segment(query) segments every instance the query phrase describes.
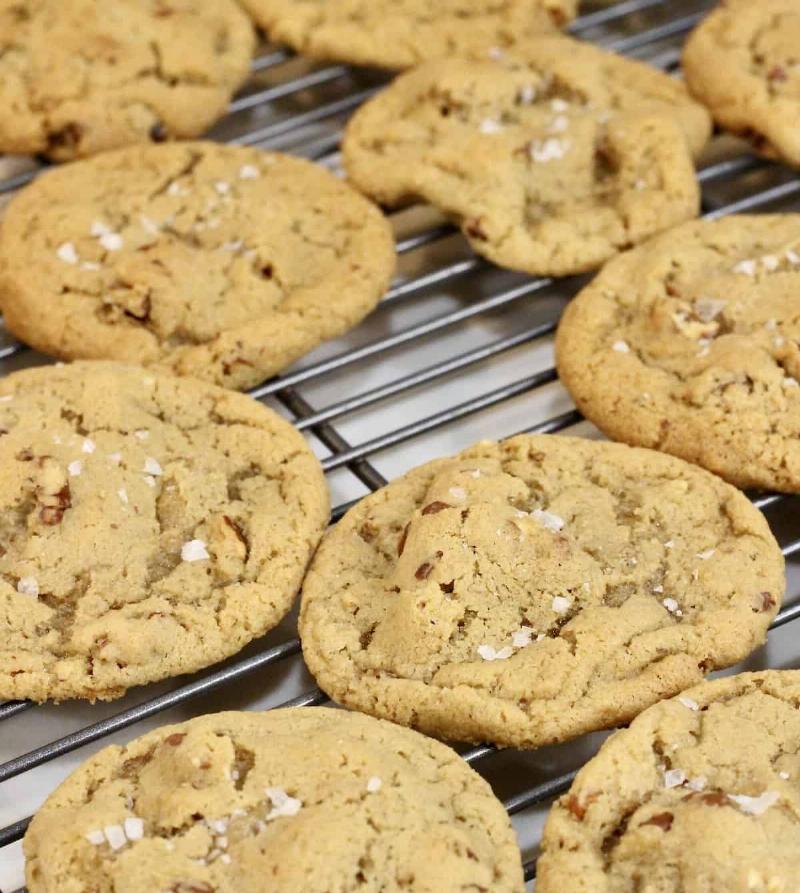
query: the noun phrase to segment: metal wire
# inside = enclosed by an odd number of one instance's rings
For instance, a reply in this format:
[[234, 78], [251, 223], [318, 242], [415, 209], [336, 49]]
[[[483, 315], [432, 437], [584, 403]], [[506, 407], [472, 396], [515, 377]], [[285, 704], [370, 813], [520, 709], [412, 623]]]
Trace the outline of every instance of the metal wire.
[[[522, 395], [532, 394], [557, 380], [555, 369], [547, 368], [483, 392], [353, 445], [336, 426], [353, 414], [446, 380], [522, 348], [545, 342], [556, 329], [557, 310], [548, 319], [399, 376], [396, 380], [358, 390], [321, 407], [312, 406], [298, 388], [328, 381], [333, 375], [387, 356], [473, 322], [518, 306], [551, 289], [554, 281], [544, 278], [508, 284], [455, 309], [359, 346], [349, 347], [326, 359], [268, 382], [250, 392], [257, 399], [272, 397], [286, 408], [300, 429], [314, 435], [331, 453], [323, 462], [326, 472], [346, 468], [370, 491], [385, 485], [386, 479], [373, 464], [382, 452]], [[291, 149], [326, 163], [335, 163], [343, 119], [379, 88], [385, 77], [355, 72], [343, 65], [321, 66], [289, 78], [280, 78], [280, 66], [295, 64], [293, 53], [278, 48], [261, 55], [252, 66], [259, 83], [230, 103], [230, 120], [303, 94], [321, 90], [323, 99], [296, 113], [264, 118], [264, 122], [230, 138], [230, 142], [267, 147], [297, 138]], [[0, 764], [0, 783], [201, 696], [230, 689], [232, 684], [300, 653], [297, 637], [179, 683], [172, 689]], [[685, 3], [686, 15], [670, 16], [670, 0], [626, 0], [579, 17], [570, 28], [573, 34], [599, 40], [619, 52], [632, 53], [668, 70], [676, 67], [681, 39], [711, 4], [711, 0]], [[733, 213], [786, 205], [800, 198], [800, 180], [781, 178], [778, 167], [741, 152], [706, 165], [698, 174], [704, 190], [704, 213], [711, 219]], [[490, 265], [474, 256], [439, 264], [435, 269], [395, 282], [381, 304], [383, 308], [402, 306], [437, 289], [491, 273]], [[522, 789], [504, 800], [509, 814], [516, 815], [547, 802], [568, 788], [575, 774], [568, 771]], [[397, 240], [399, 254], [408, 255], [455, 237], [456, 228], [443, 222]], [[575, 409], [535, 421], [525, 431], [559, 432], [582, 421]], [[462, 752], [463, 759], [482, 771], [497, 753], [493, 746], [484, 745]], [[0, 180], [0, 196], [31, 182], [42, 166]], [[29, 820], [24, 818], [0, 830], [0, 849], [22, 838]], [[0, 723], [37, 708], [29, 702], [0, 703]], [[783, 607], [772, 625], [773, 631], [800, 618], [800, 602]], [[761, 510], [780, 508], [787, 499], [775, 493], [752, 497]], [[283, 706], [320, 704], [327, 699], [316, 687]], [[718, 185], [741, 184], [743, 195], [721, 203], [714, 191]], [[0, 360], [24, 356], [25, 346], [10, 342], [0, 348]], [[787, 558], [800, 552], [800, 529], [795, 529], [782, 549]], [[345, 502], [334, 508], [333, 519], [337, 521], [354, 502]], [[525, 862], [526, 880], [535, 877], [535, 859]], [[267, 76], [278, 81], [265, 87], [260, 79]], [[558, 284], [570, 290], [579, 283]]]

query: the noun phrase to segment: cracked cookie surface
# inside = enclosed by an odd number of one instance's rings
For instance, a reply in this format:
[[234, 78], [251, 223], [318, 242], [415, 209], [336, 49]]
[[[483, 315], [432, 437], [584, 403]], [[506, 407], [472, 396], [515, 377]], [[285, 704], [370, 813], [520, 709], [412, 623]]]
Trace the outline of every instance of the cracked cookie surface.
[[128, 144], [198, 136], [225, 113], [231, 95], [248, 76], [256, 39], [250, 21], [233, 0], [116, 0], [112, 4], [94, 0], [0, 0], [0, 152], [45, 153], [55, 160], [68, 160]]
[[500, 443], [482, 442], [456, 456], [424, 465], [361, 501], [323, 540], [303, 585], [300, 630], [305, 660], [324, 691], [344, 704], [446, 738], [533, 748], [627, 721], [644, 708], [700, 680], [706, 671], [738, 662], [763, 641], [784, 593], [783, 557], [763, 517], [742, 493], [709, 473], [662, 453], [557, 436], [522, 436]]
[[523, 893], [520, 854], [509, 819], [487, 783], [448, 747], [405, 729], [364, 716], [323, 708], [297, 708], [259, 713], [222, 713], [159, 729], [122, 748], [114, 745], [93, 757], [67, 779], [36, 815], [24, 840], [29, 893], [91, 893], [113, 889], [127, 893], [262, 893], [266, 888], [287, 893], [468, 893]]
[[581, 411], [613, 439], [670, 452], [708, 468], [741, 487], [755, 487], [800, 492], [800, 309], [796, 298], [800, 284], [800, 215], [732, 216], [683, 225], [612, 261], [568, 306], [557, 333], [557, 362], [560, 376]]
[[529, 39], [498, 57], [455, 58], [432, 61], [400, 76], [393, 84], [357, 111], [346, 129], [342, 155], [349, 178], [359, 189], [389, 207], [424, 199], [454, 218], [475, 251], [499, 265], [541, 275], [566, 275], [595, 268], [613, 254], [670, 225], [695, 217], [700, 197], [691, 155], [701, 151], [711, 131], [708, 114], [677, 82], [655, 69], [566, 37]]
[[372, 204], [324, 169], [304, 160], [256, 150], [200, 142], [119, 150], [46, 173], [14, 199], [5, 216], [0, 237], [0, 301], [8, 329], [35, 348], [68, 359], [112, 359], [166, 367], [172, 372], [243, 390], [261, 382], [329, 338], [342, 334], [371, 312], [388, 286], [396, 264], [390, 225]]
[[554, 893], [566, 888], [575, 893], [680, 893], [697, 890], [706, 893], [794, 893], [800, 871], [800, 671], [771, 671], [730, 677], [698, 686], [678, 697], [649, 708], [628, 729], [615, 733], [578, 775], [570, 792], [555, 804], [546, 823], [537, 875], [537, 892]]
[[240, 394], [122, 364], [98, 362], [16, 372], [0, 382], [0, 698], [41, 700], [74, 698], [109, 699], [121, 696], [128, 687], [200, 669], [233, 654], [277, 624], [289, 610], [328, 518], [328, 494], [320, 466], [300, 434], [266, 407]]
[[533, 35], [565, 26], [577, 12], [578, 0], [438, 0], [434, 3], [422, 0], [305, 0], [243, 0], [243, 4], [273, 40], [286, 43], [299, 52], [314, 57], [393, 69], [407, 68], [426, 60], [476, 50], [502, 49]]
[[779, 157], [800, 167], [800, 7], [795, 0], [727, 0], [708, 16], [689, 37], [683, 55], [683, 68], [687, 84], [692, 93], [708, 107], [720, 125], [748, 140], [756, 151], [769, 157]]

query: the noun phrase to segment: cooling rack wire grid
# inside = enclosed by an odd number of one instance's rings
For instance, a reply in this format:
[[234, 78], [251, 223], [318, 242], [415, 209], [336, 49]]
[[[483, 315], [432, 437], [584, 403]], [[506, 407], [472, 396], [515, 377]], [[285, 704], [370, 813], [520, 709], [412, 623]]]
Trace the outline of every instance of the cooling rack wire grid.
[[[251, 392], [301, 428], [324, 463], [338, 520], [352, 502], [424, 460], [452, 453], [483, 437], [505, 437], [522, 431], [600, 435], [576, 413], [553, 368], [553, 335], [561, 310], [586, 279], [536, 279], [496, 269], [472, 254], [456, 230], [426, 208], [412, 208], [392, 216], [401, 260], [398, 277], [376, 312], [356, 330], [318, 350], [286, 373]], [[48, 793], [77, 765], [107, 743], [127, 741], [156, 726], [220, 709], [262, 709], [283, 705], [314, 705], [327, 702], [303, 666], [293, 617], [228, 662], [197, 675], [138, 689], [113, 704], [38, 706], [25, 702], [0, 703], [0, 892], [22, 893], [23, 866], [20, 842], [30, 817]], [[311, 63], [280, 48], [264, 47], [253, 65], [252, 77], [211, 136], [215, 139], [297, 153], [339, 171], [338, 145], [346, 118], [386, 82], [386, 76], [342, 66]], [[605, 735], [596, 733], [569, 744], [526, 753], [483, 746], [462, 751], [465, 759], [491, 782], [513, 819], [522, 845], [527, 880], [533, 881], [542, 824], [551, 800], [567, 788], [576, 770], [595, 752]], [[711, 0], [624, 0], [611, 5], [588, 2], [570, 30], [576, 35], [675, 73], [686, 34], [712, 5]], [[737, 140], [717, 137], [700, 164], [704, 214], [713, 217], [737, 212], [800, 211], [800, 177], [787, 168], [755, 158]], [[800, 667], [800, 640], [791, 626], [800, 614], [800, 498], [758, 494], [752, 498], [766, 514], [787, 558], [789, 583], [786, 601], [772, 628], [767, 645], [736, 670]], [[38, 166], [30, 159], [0, 158], [0, 202], [37, 175]], [[0, 328], [0, 374], [47, 360], [18, 344]]]

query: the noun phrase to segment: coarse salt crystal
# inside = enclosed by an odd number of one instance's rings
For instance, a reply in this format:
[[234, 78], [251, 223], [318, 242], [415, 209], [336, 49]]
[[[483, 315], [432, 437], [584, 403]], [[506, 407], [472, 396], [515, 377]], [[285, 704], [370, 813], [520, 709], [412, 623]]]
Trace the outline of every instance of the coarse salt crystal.
[[554, 596], [552, 603], [552, 610], [559, 614], [563, 614], [569, 611], [572, 603], [570, 599], [563, 596]]
[[530, 627], [524, 627], [512, 633], [512, 645], [516, 648], [524, 648], [531, 644], [534, 632]]
[[382, 785], [382, 781], [378, 776], [373, 776], [368, 780], [367, 785], [367, 791], [371, 793], [376, 793], [381, 789]]
[[780, 263], [779, 259], [776, 256], [768, 255], [762, 258], [762, 263], [765, 269], [769, 271], [773, 271], [777, 269]]
[[652, 591], [655, 593], [664, 593], [664, 586], [659, 584], [654, 586]]
[[106, 233], [100, 237], [99, 241], [102, 247], [108, 251], [118, 251], [122, 249], [124, 243], [122, 237], [117, 233]]
[[482, 659], [487, 661], [504, 660], [509, 658], [513, 655], [513, 650], [510, 646], [505, 646], [497, 651], [493, 646], [486, 644], [478, 646], [477, 651], [479, 655]]
[[486, 134], [496, 134], [503, 131], [503, 127], [501, 123], [494, 119], [484, 119], [480, 124], [479, 128], [481, 133]]
[[704, 298], [696, 301], [694, 307], [696, 315], [704, 322], [711, 322], [723, 311], [727, 304], [727, 301], [708, 298]]
[[254, 165], [248, 165], [250, 164], [241, 166], [239, 173], [239, 178], [245, 180], [260, 178], [260, 170]]
[[540, 141], [533, 141], [529, 147], [529, 153], [532, 160], [538, 163], [544, 163], [563, 158], [569, 150], [571, 144], [566, 141], [553, 137]]
[[703, 791], [707, 786], [707, 781], [706, 777], [702, 776], [698, 776], [697, 778], [688, 780], [687, 785], [692, 791], [698, 792]]
[[188, 542], [183, 545], [181, 551], [181, 557], [183, 561], [190, 562], [209, 559], [209, 554], [206, 547], [206, 542], [196, 539]]
[[740, 810], [746, 814], [756, 816], [763, 814], [770, 808], [777, 803], [780, 798], [780, 793], [773, 791], [767, 791], [756, 797], [744, 795], [728, 795], [729, 799], [736, 803]]
[[795, 388], [800, 386], [800, 382], [795, 379], [788, 376], [783, 379], [782, 384], [783, 388]]
[[755, 261], [751, 259], [747, 259], [739, 262], [733, 268], [734, 273], [750, 276], [755, 276], [757, 271], [757, 266]]
[[674, 547], [674, 542], [673, 540], [669, 540], [664, 543], [664, 547], [667, 549], [673, 549]]
[[211, 819], [206, 822], [209, 828], [218, 834], [225, 834], [229, 826], [228, 819], [222, 818], [220, 819]]
[[671, 769], [664, 772], [664, 784], [665, 788], [669, 789], [681, 786], [687, 779], [685, 772], [681, 769]]
[[234, 241], [229, 241], [224, 243], [220, 246], [220, 250], [232, 252], [236, 252], [240, 251], [244, 244], [243, 240], [238, 240]]
[[665, 598], [662, 603], [666, 609], [672, 613], [677, 613], [679, 609], [679, 605], [677, 601], [673, 598]]
[[560, 113], [566, 111], [569, 107], [567, 102], [559, 98], [556, 98], [551, 101], [551, 109], [555, 112]]
[[117, 850], [125, 846], [127, 842], [126, 836], [122, 826], [116, 824], [107, 826], [103, 830], [106, 840], [113, 850]]
[[163, 472], [161, 467], [157, 460], [151, 457], [146, 457], [144, 464], [144, 471], [148, 474], [157, 476], [162, 474]]
[[784, 780], [788, 780], [790, 778], [790, 774], [788, 772], [782, 771], [778, 773], [780, 778]]
[[128, 494], [124, 488], [122, 488], [117, 491], [118, 498], [125, 504], [128, 504], [129, 500]]
[[303, 805], [301, 800], [289, 796], [285, 790], [278, 788], [266, 788], [265, 792], [271, 803], [273, 808], [266, 817], [267, 821], [284, 816], [291, 817], [297, 815]]
[[612, 350], [619, 353], [630, 353], [630, 348], [628, 344], [623, 340], [617, 340], [612, 346]]
[[19, 579], [16, 587], [18, 592], [28, 596], [37, 597], [39, 593], [39, 587], [37, 579], [31, 576], [26, 576]]
[[115, 452], [108, 455], [108, 458], [113, 464], [118, 465], [120, 464], [122, 458], [120, 452]]
[[217, 181], [215, 184], [215, 188], [217, 192], [221, 195], [227, 194], [230, 190], [230, 184], [224, 181]]
[[451, 487], [448, 492], [454, 498], [458, 500], [464, 500], [466, 497], [466, 492], [463, 488], [459, 487]]
[[519, 89], [518, 95], [520, 103], [526, 105], [532, 104], [535, 100], [537, 93], [536, 88], [531, 85], [526, 85]]
[[102, 830], [97, 829], [89, 832], [84, 835], [88, 842], [89, 842], [95, 846], [99, 846], [105, 843], [105, 836]]
[[96, 446], [94, 442], [89, 439], [84, 439], [82, 446], [82, 452], [87, 454], [91, 454], [95, 452]]
[[705, 561], [711, 558], [715, 554], [716, 550], [712, 548], [703, 552], [695, 554], [697, 558]]
[[62, 244], [57, 248], [56, 253], [58, 257], [62, 262], [70, 264], [76, 264], [79, 258], [73, 243], [67, 242]]
[[125, 835], [129, 841], [136, 841], [142, 839], [144, 835], [144, 823], [143, 819], [136, 817], [129, 817], [124, 820], [124, 831]]
[[154, 488], [156, 485], [156, 480], [153, 476], [149, 475], [143, 475], [143, 479], [147, 486]]
[[148, 439], [150, 435], [149, 431], [145, 429], [138, 429], [133, 432], [135, 437], [140, 441], [144, 441]]
[[559, 516], [551, 512], [539, 509], [534, 509], [529, 515], [539, 522], [545, 528], [555, 532], [561, 531], [565, 525], [565, 521]]
[[793, 265], [800, 265], [800, 253], [797, 252], [791, 249], [788, 249], [785, 254], [787, 260]]
[[98, 238], [104, 235], [111, 233], [112, 229], [108, 225], [101, 221], [94, 221], [90, 228], [91, 235]]
[[140, 215], [139, 219], [142, 227], [148, 234], [157, 235], [160, 231], [159, 225], [153, 220], [145, 215]]
[[74, 460], [68, 464], [67, 468], [70, 476], [78, 476], [81, 474], [83, 466], [81, 460]]
[[549, 130], [554, 133], [561, 133], [568, 129], [569, 121], [567, 117], [562, 115], [559, 115], [550, 123]]
[[94, 262], [86, 261], [81, 264], [81, 269], [88, 271], [97, 271], [101, 269], [101, 264]]
[[224, 864], [230, 864], [231, 862], [231, 857], [228, 853], [223, 853], [220, 857], [220, 861]]
[[688, 709], [694, 711], [698, 711], [699, 707], [698, 703], [692, 699], [687, 697], [682, 696], [678, 698], [680, 703]]

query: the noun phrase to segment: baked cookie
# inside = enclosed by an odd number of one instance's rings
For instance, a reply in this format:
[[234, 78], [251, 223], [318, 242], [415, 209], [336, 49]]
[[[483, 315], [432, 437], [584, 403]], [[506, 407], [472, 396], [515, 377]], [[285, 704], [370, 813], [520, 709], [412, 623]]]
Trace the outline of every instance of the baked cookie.
[[56, 170], [39, 178], [10, 203], [0, 235], [0, 301], [8, 330], [37, 349], [64, 358], [108, 358], [164, 367], [172, 372], [239, 389], [257, 385], [327, 339], [347, 331], [374, 308], [390, 282], [396, 262], [390, 225], [375, 207], [326, 170], [299, 158], [204, 142], [123, 149]]
[[661, 449], [706, 467], [743, 488], [756, 487], [793, 492], [800, 490], [800, 323], [797, 312], [800, 283], [800, 215], [758, 215], [689, 223], [662, 235], [610, 263], [570, 304], [560, 325], [556, 342], [558, 370], [580, 410], [610, 437], [637, 445]]
[[446, 746], [404, 729], [360, 715], [323, 708], [301, 708], [256, 713], [222, 713], [155, 730], [123, 748], [111, 746], [90, 759], [58, 788], [33, 820], [24, 842], [29, 893], [93, 893], [98, 889], [142, 893], [261, 893], [266, 889], [288, 893], [324, 893], [361, 890], [406, 893], [524, 892], [520, 856], [510, 821], [488, 784]]
[[73, 0], [0, 0], [0, 152], [43, 153], [58, 161], [88, 155], [127, 144], [198, 136], [224, 114], [231, 96], [248, 75], [255, 42], [253, 27], [234, 0]]
[[691, 92], [708, 107], [719, 124], [750, 141], [758, 152], [769, 157], [780, 157], [795, 165], [800, 165], [800, 8], [796, 0], [726, 0], [699, 25], [687, 42], [683, 58], [684, 77]]
[[497, 264], [538, 275], [566, 275], [595, 268], [614, 253], [699, 212], [699, 192], [690, 150], [699, 152], [711, 133], [707, 111], [690, 99], [683, 86], [657, 70], [566, 37], [546, 37], [525, 41], [500, 58], [460, 58], [432, 61], [404, 75], [356, 112], [346, 131], [342, 153], [349, 177], [358, 188], [387, 206], [398, 206], [422, 198], [455, 218], [475, 251]]
[[320, 466], [299, 433], [266, 407], [240, 394], [116, 363], [81, 363], [23, 371], [0, 380], [0, 699], [113, 699], [133, 686], [200, 669], [233, 654], [278, 623], [291, 606], [328, 517], [328, 496]]
[[528, 37], [566, 25], [577, 13], [578, 0], [454, 0], [332, 0], [241, 0], [272, 40], [283, 42], [307, 56], [392, 69], [408, 68], [428, 59], [476, 50], [500, 50]]
[[578, 775], [569, 794], [555, 803], [546, 825], [538, 868], [537, 893], [619, 893], [643, 889], [650, 893], [677, 893], [701, 890], [710, 893], [794, 893], [800, 873], [800, 697], [800, 671], [773, 671], [735, 676], [702, 685], [648, 709], [628, 729], [614, 734]]
[[300, 630], [306, 662], [325, 692], [346, 705], [446, 738], [534, 748], [625, 722], [652, 703], [702, 679], [704, 672], [736, 663], [762, 643], [784, 593], [783, 557], [764, 519], [745, 496], [716, 477], [663, 454], [611, 444], [557, 436], [521, 436], [498, 444], [485, 441], [454, 457], [426, 464], [361, 501], [324, 539], [303, 584]]

